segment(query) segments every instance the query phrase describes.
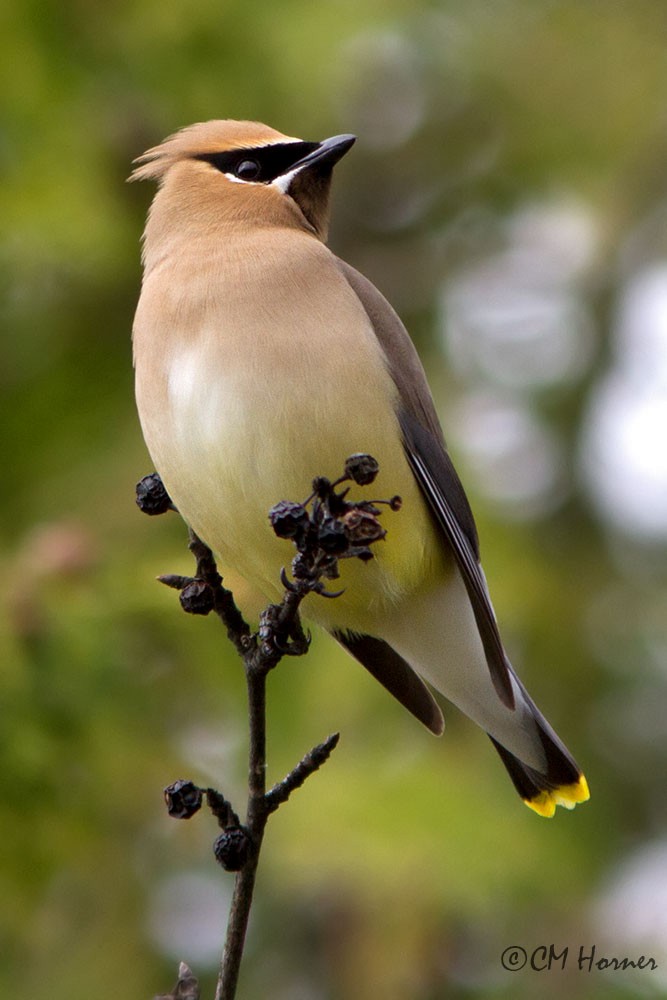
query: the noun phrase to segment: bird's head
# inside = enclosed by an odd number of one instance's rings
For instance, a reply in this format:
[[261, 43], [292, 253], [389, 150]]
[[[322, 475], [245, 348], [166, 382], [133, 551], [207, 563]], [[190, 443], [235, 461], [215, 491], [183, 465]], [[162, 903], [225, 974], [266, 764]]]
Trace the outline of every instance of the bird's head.
[[331, 175], [333, 167], [355, 142], [355, 136], [346, 134], [315, 142], [289, 137], [261, 123], [230, 120], [214, 120], [184, 128], [138, 158], [130, 180], [156, 179], [174, 204], [182, 203], [189, 211], [200, 215], [203, 206], [226, 217], [270, 225], [299, 225], [314, 232], [322, 241], [327, 237]]

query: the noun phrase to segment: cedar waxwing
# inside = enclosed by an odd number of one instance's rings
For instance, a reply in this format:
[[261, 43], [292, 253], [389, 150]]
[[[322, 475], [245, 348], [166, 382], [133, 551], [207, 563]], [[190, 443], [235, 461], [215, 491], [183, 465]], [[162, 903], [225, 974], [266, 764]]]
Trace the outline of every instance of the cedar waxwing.
[[159, 184], [144, 231], [144, 278], [133, 330], [137, 404], [146, 443], [167, 491], [184, 519], [216, 553], [222, 570], [238, 572], [254, 596], [241, 609], [253, 613], [281, 596], [280, 571], [286, 560], [285, 542], [275, 537], [266, 514], [277, 501], [304, 496], [315, 474], [336, 479], [348, 455], [365, 452], [378, 459], [380, 491], [404, 501], [373, 561], [348, 560], [343, 570], [344, 595], [332, 601], [310, 595], [302, 609], [306, 617], [324, 627], [433, 733], [443, 733], [443, 715], [425, 680], [488, 733], [524, 802], [541, 815], [552, 816], [557, 804], [570, 808], [589, 797], [585, 776], [519, 681], [504, 651], [479, 558], [478, 536], [468, 501], [449, 457], [422, 366], [403, 324], [378, 289], [326, 247], [331, 170], [356, 139], [348, 134], [313, 143], [291, 138], [260, 123], [222, 120], [187, 127], [140, 157], [131, 179], [156, 179]]

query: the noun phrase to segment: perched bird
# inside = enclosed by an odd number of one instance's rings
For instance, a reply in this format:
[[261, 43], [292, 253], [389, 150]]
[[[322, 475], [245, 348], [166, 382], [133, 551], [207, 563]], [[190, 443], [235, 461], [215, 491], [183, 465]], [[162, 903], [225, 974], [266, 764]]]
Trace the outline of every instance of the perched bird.
[[278, 500], [303, 496], [315, 474], [336, 478], [347, 456], [363, 451], [379, 461], [378, 484], [404, 501], [373, 561], [348, 560], [343, 571], [344, 594], [335, 600], [307, 597], [303, 614], [326, 629], [433, 733], [443, 732], [443, 715], [427, 684], [446, 697], [488, 733], [523, 800], [540, 815], [552, 816], [558, 804], [570, 808], [589, 797], [581, 770], [519, 681], [503, 649], [479, 557], [478, 537], [468, 501], [449, 457], [422, 365], [403, 324], [378, 289], [326, 247], [332, 169], [356, 139], [344, 134], [318, 142], [302, 141], [255, 122], [218, 120], [187, 127], [139, 157], [131, 179], [155, 179], [159, 185], [144, 232], [144, 278], [133, 331], [137, 405], [146, 443], [165, 486], [182, 516], [216, 553], [223, 571], [236, 571], [248, 584], [248, 614], [281, 597], [280, 570], [285, 561], [285, 543], [274, 536], [266, 513]]

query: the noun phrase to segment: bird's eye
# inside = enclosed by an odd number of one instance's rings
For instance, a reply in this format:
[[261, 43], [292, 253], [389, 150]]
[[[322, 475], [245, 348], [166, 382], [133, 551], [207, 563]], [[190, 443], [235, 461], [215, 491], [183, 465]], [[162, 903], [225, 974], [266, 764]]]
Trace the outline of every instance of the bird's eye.
[[235, 171], [236, 176], [240, 179], [250, 181], [257, 179], [260, 173], [260, 165], [256, 160], [250, 159], [244, 159], [236, 166]]

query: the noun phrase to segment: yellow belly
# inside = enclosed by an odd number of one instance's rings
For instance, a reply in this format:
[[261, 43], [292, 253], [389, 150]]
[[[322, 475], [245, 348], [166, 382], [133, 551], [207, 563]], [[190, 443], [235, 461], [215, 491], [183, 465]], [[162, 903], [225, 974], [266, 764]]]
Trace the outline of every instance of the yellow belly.
[[280, 566], [288, 567], [295, 552], [290, 542], [276, 538], [268, 521], [268, 510], [281, 499], [302, 501], [310, 494], [312, 479], [319, 474], [334, 479], [341, 475], [346, 457], [356, 452], [368, 452], [378, 459], [381, 471], [372, 487], [352, 487], [352, 499], [389, 498], [398, 492], [404, 501], [401, 511], [383, 510], [382, 519], [388, 537], [374, 546], [376, 558], [367, 564], [355, 559], [341, 562], [341, 580], [334, 588], [345, 587], [345, 595], [335, 602], [310, 598], [308, 616], [328, 627], [366, 628], [430, 572], [433, 556], [438, 550], [424, 504], [402, 450], [397, 423], [389, 407], [370, 404], [368, 396], [343, 403], [335, 393], [326, 393], [314, 400], [302, 385], [284, 388], [279, 409], [274, 393], [259, 392], [251, 385], [233, 390], [228, 381], [218, 397], [211, 393], [206, 411], [196, 409], [174, 416], [173, 434], [161, 436], [151, 449], [166, 486], [182, 515], [219, 556], [222, 566], [234, 569], [252, 587], [273, 601], [280, 595]]

